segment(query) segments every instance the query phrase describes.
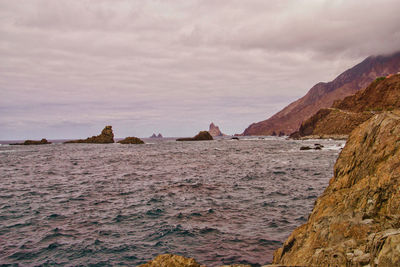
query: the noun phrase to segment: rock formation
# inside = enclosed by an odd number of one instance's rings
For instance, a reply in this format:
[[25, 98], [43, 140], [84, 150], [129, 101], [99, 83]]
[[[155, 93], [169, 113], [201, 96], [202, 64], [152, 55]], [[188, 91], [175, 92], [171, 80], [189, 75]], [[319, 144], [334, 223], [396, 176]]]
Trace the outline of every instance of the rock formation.
[[40, 145], [51, 144], [51, 142], [48, 142], [46, 138], [45, 140], [44, 138], [39, 141], [31, 140], [27, 140], [23, 142], [25, 143], [13, 143], [9, 145]]
[[154, 132], [152, 135], [153, 136], [148, 137], [151, 138], [163, 138], [163, 137], [160, 132], [157, 136]]
[[112, 126], [106, 126], [102, 131], [100, 135], [96, 136], [93, 136], [86, 139], [83, 139], [73, 140], [65, 142], [66, 143], [94, 143], [103, 144], [110, 143], [114, 143], [114, 135], [112, 130]]
[[373, 56], [369, 57], [359, 64], [341, 74], [331, 82], [325, 83], [319, 83], [312, 87], [305, 96], [287, 106], [282, 110], [271, 117], [267, 120], [252, 124], [244, 131], [243, 135], [272, 135], [273, 132], [277, 133], [281, 132], [288, 135], [298, 130], [302, 122], [309, 118], [322, 108], [327, 108], [331, 106], [335, 100], [338, 100], [355, 93], [369, 84], [377, 77], [384, 76], [400, 71], [400, 52], [387, 56]]
[[134, 137], [126, 137], [126, 138], [117, 142], [117, 143], [124, 144], [144, 144], [144, 140], [143, 142], [140, 138]]
[[158, 256], [154, 259], [150, 261], [145, 264], [140, 265], [137, 267], [202, 267], [192, 258], [186, 258], [181, 256], [169, 254], [164, 254]]
[[209, 133], [212, 134], [210, 135], [214, 137], [221, 136], [227, 136], [221, 132], [218, 126], [217, 126], [212, 122], [209, 127]]
[[400, 119], [400, 110], [395, 110], [381, 113], [376, 115], [356, 128], [351, 134], [334, 167], [334, 175], [324, 193], [318, 198], [306, 224], [299, 227], [290, 235], [281, 248], [274, 253], [273, 263], [285, 265], [316, 266], [387, 266], [400, 266]]
[[299, 138], [309, 136], [314, 138], [319, 137], [339, 135], [348, 135], [355, 128], [362, 123], [370, 118], [375, 114], [387, 110], [392, 110], [400, 107], [400, 75], [392, 75], [389, 78], [381, 77], [377, 79], [366, 88], [340, 101], [336, 101], [330, 109], [322, 109], [303, 123], [300, 127], [299, 131], [291, 135], [292, 138]]
[[208, 131], [200, 131], [195, 137], [191, 138], [181, 138], [175, 140], [177, 141], [202, 141], [213, 140], [213, 138]]

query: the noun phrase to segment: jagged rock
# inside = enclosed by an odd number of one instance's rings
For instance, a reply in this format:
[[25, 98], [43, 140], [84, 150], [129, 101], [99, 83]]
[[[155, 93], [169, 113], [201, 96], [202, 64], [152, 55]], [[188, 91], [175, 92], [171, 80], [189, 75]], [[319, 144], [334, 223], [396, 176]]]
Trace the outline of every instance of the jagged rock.
[[23, 142], [25, 143], [13, 143], [9, 145], [40, 145], [51, 144], [51, 142], [48, 142], [47, 139], [44, 138], [39, 141], [33, 140], [27, 140]]
[[114, 135], [112, 130], [112, 126], [106, 126], [102, 131], [100, 135], [96, 136], [93, 136], [86, 139], [71, 140], [63, 143], [94, 143], [103, 144], [110, 143], [114, 143]]
[[208, 131], [200, 131], [195, 137], [191, 138], [181, 138], [175, 140], [177, 141], [202, 141], [213, 140], [213, 138]]
[[376, 115], [355, 129], [351, 134], [334, 167], [334, 175], [325, 191], [317, 200], [307, 223], [294, 230], [282, 247], [274, 252], [274, 264], [313, 266], [360, 266], [364, 265], [377, 266], [400, 266], [400, 121], [400, 110], [386, 112]]
[[144, 140], [143, 142], [140, 138], [134, 137], [126, 137], [126, 138], [117, 142], [117, 143], [124, 144], [144, 144]]
[[151, 138], [163, 138], [163, 137], [160, 132], [157, 136], [154, 132], [152, 135], [153, 136], [148, 137]]
[[386, 110], [392, 110], [400, 107], [400, 75], [393, 75], [388, 78], [382, 77], [375, 80], [365, 89], [340, 101], [335, 101], [332, 108], [322, 109], [303, 123], [298, 131], [289, 136], [294, 139], [299, 139], [303, 137], [310, 136], [348, 135], [356, 127], [370, 118], [375, 114], [379, 113]]
[[158, 256], [154, 259], [150, 261], [145, 264], [140, 265], [137, 267], [201, 267], [201, 265], [196, 262], [193, 258], [186, 258], [181, 256], [169, 254], [164, 254]]
[[212, 122], [209, 127], [209, 132], [213, 137], [220, 136], [227, 136], [221, 132], [218, 126], [217, 126]]

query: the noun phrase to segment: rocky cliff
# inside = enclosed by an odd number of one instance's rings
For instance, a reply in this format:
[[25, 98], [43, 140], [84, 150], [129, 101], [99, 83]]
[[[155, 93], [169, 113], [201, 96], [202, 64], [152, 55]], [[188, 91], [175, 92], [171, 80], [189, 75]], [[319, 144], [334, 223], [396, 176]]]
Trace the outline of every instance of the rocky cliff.
[[64, 142], [67, 143], [97, 143], [101, 144], [110, 143], [114, 143], [114, 135], [112, 130], [112, 126], [106, 126], [102, 131], [100, 135], [96, 136], [89, 137], [85, 139], [72, 140], [70, 141]]
[[396, 74], [388, 77], [381, 77], [372, 82], [368, 87], [340, 101], [336, 101], [330, 109], [322, 109], [303, 123], [297, 133], [291, 135], [292, 138], [298, 138], [306, 136], [346, 135], [348, 135], [352, 130], [375, 114], [379, 113], [386, 110], [391, 110], [400, 108], [400, 75]]
[[400, 266], [400, 119], [400, 110], [386, 112], [376, 115], [356, 128], [351, 134], [334, 167], [334, 175], [324, 193], [318, 198], [306, 224], [299, 227], [291, 234], [282, 247], [274, 253], [274, 263], [286, 265], [315, 266], [361, 266], [369, 264], [371, 266]]
[[211, 135], [212, 136], [214, 137], [219, 136], [227, 136], [221, 132], [218, 126], [217, 126], [212, 122], [209, 127], [209, 131], [208, 131]]
[[322, 108], [329, 108], [335, 100], [342, 99], [347, 96], [352, 95], [372, 82], [376, 77], [388, 75], [392, 73], [396, 73], [400, 71], [400, 52], [387, 56], [373, 56], [369, 57], [362, 62], [350, 69], [340, 74], [337, 78], [330, 82], [325, 83], [321, 82], [312, 87], [305, 96], [292, 103], [268, 119], [260, 122], [251, 124], [243, 133], [245, 135], [270, 135], [281, 132], [288, 135], [298, 130], [302, 122], [309, 118]]

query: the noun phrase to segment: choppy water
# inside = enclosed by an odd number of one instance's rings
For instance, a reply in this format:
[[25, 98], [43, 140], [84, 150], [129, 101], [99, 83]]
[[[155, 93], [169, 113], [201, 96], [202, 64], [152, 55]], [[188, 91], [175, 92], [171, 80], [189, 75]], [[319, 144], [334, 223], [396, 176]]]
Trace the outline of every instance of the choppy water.
[[45, 264], [56, 265], [139, 265], [162, 253], [172, 253], [193, 257], [200, 263], [212, 266], [237, 263], [264, 264], [271, 261], [273, 251], [278, 248], [294, 228], [305, 222], [316, 198], [323, 191], [332, 175], [333, 165], [339, 152], [338, 141], [317, 141], [326, 147], [320, 151], [299, 151], [299, 147], [305, 144], [314, 145], [314, 141], [290, 141], [276, 138], [264, 140], [185, 142], [164, 141], [145, 145], [129, 145], [57, 144], [42, 146], [0, 146], [0, 263], [18, 263], [24, 266]]

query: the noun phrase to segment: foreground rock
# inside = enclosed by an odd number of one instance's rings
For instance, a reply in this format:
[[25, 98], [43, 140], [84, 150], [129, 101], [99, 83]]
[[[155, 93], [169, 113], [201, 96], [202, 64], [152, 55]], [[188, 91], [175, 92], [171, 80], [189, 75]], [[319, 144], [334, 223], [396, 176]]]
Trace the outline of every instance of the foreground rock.
[[348, 135], [355, 128], [376, 114], [381, 112], [400, 108], [400, 75], [393, 75], [387, 78], [383, 77], [378, 78], [365, 89], [340, 101], [336, 101], [331, 108], [319, 110], [314, 116], [303, 122], [298, 132], [292, 134], [290, 138], [299, 139], [306, 137], [325, 136], [333, 136]]
[[134, 137], [126, 137], [126, 138], [120, 141], [118, 141], [118, 143], [123, 144], [144, 144], [144, 140], [143, 142], [140, 138]]
[[283, 246], [274, 253], [273, 263], [287, 265], [316, 266], [361, 266], [365, 265], [374, 266], [400, 266], [400, 119], [400, 111], [380, 113], [362, 124], [352, 132], [334, 167], [334, 175], [324, 193], [317, 200], [307, 223], [296, 229], [285, 242]]
[[191, 138], [181, 138], [175, 140], [177, 141], [202, 141], [213, 140], [213, 138], [209, 132], [207, 131], [200, 131], [195, 137]]
[[93, 136], [86, 139], [71, 140], [71, 141], [64, 142], [65, 144], [70, 143], [95, 143], [99, 144], [114, 143], [114, 135], [112, 130], [112, 126], [106, 126], [102, 131], [100, 135], [96, 136]]
[[181, 256], [169, 254], [164, 254], [158, 256], [154, 259], [145, 264], [139, 265], [139, 267], [201, 267], [201, 265], [196, 262], [193, 258], [186, 258]]
[[220, 136], [226, 136], [226, 134], [224, 134], [220, 131], [219, 127], [214, 124], [215, 123], [211, 123], [209, 127], [209, 134], [210, 132], [211, 136], [215, 137]]
[[9, 145], [40, 145], [51, 144], [51, 142], [48, 142], [46, 138], [45, 140], [44, 138], [39, 141], [31, 140], [27, 140], [23, 143], [13, 143]]

